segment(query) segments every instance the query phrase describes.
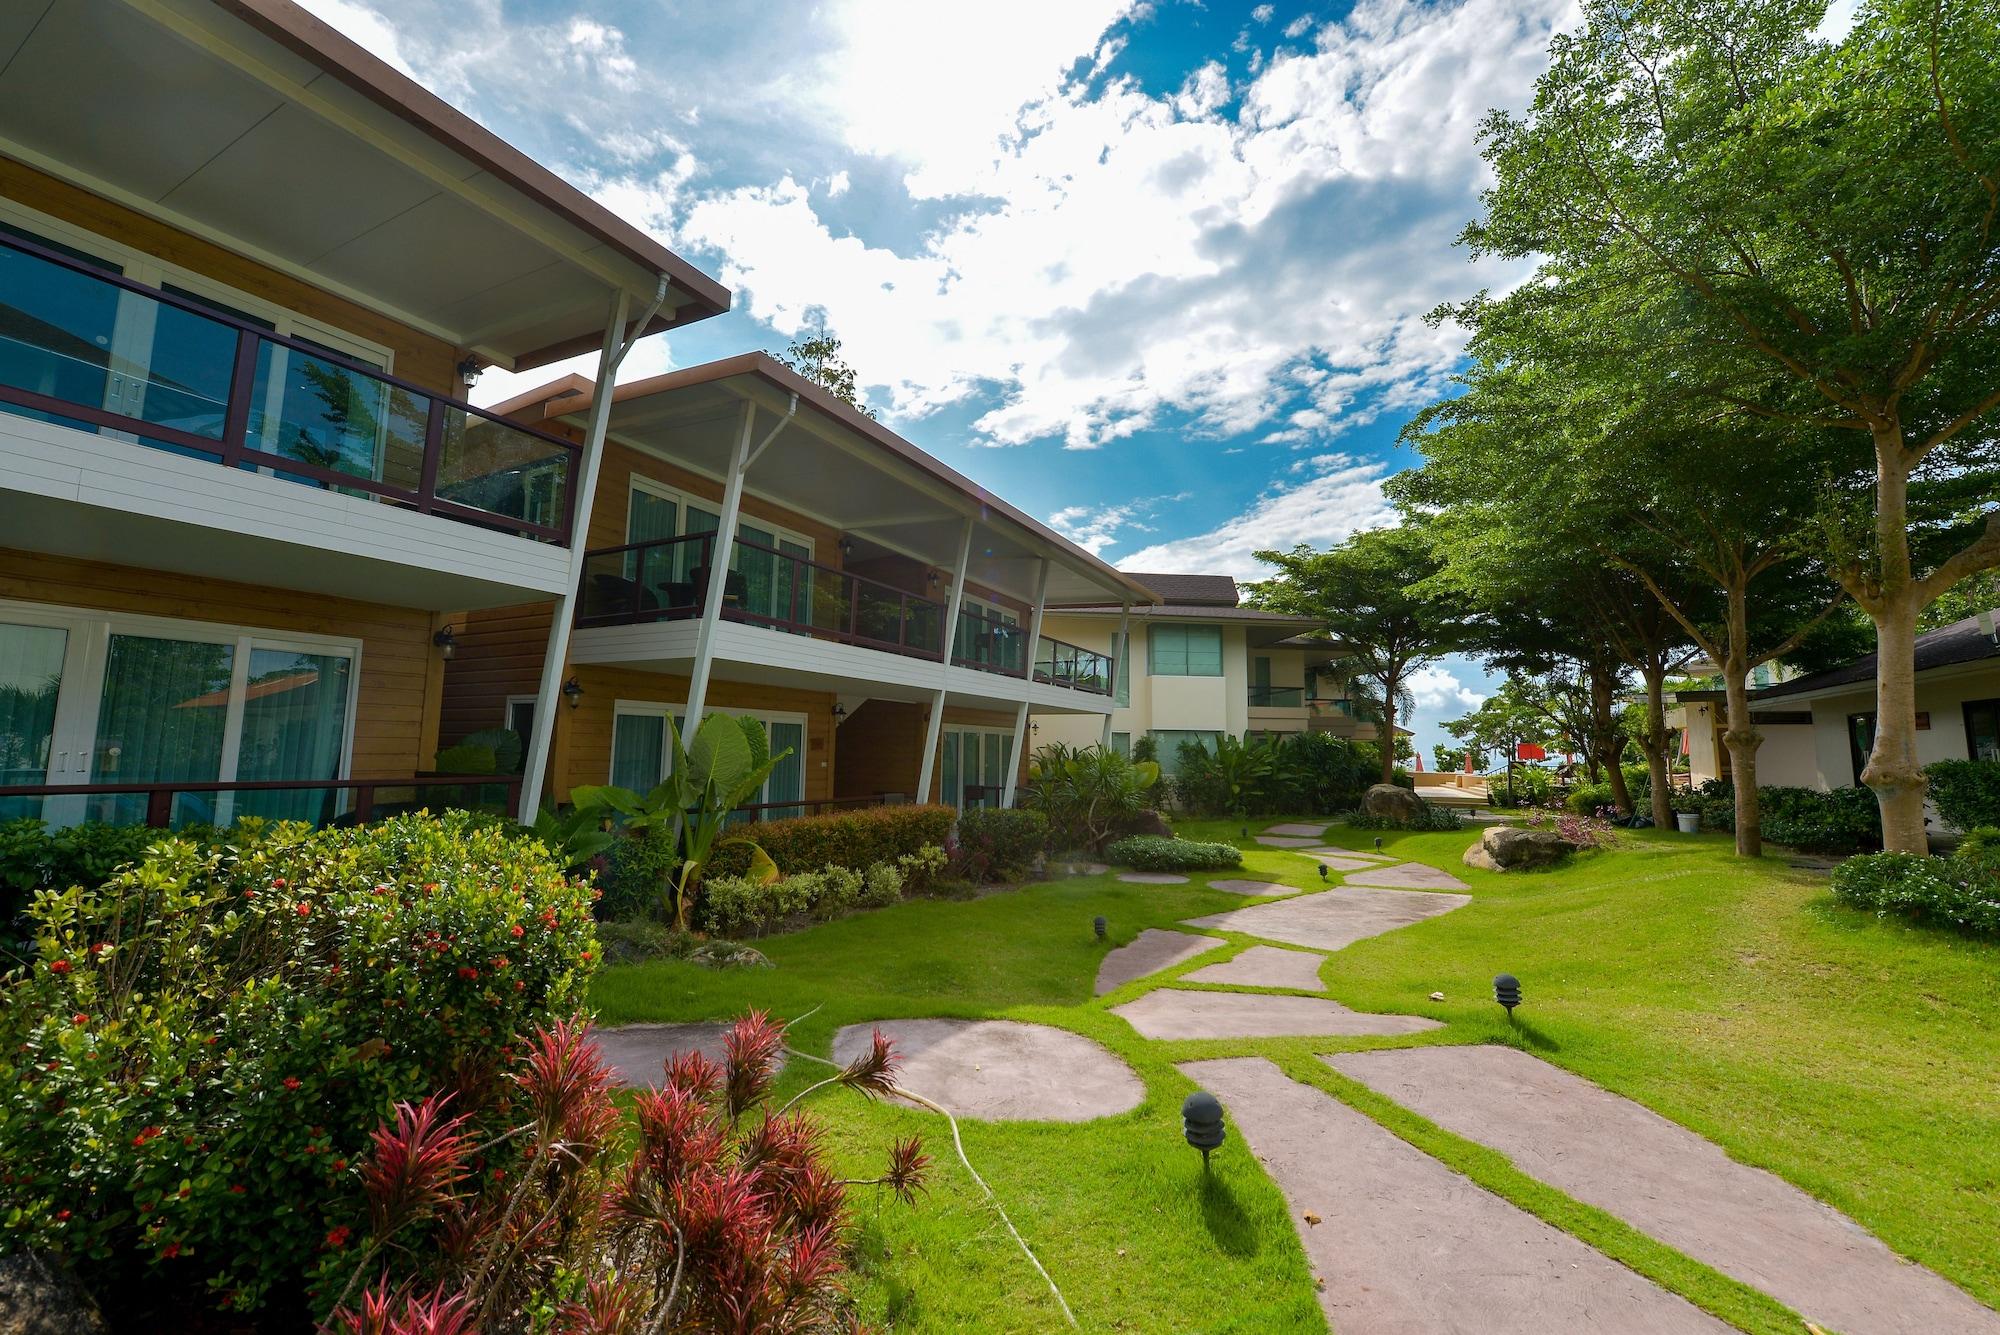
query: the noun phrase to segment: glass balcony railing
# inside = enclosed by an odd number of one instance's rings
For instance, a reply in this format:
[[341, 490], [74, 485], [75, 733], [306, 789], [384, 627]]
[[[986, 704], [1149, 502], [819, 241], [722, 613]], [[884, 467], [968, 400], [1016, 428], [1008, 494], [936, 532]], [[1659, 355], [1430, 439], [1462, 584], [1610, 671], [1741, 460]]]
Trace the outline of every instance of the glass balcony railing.
[[1028, 629], [1003, 617], [969, 608], [961, 608], [953, 641], [952, 660], [954, 664], [1018, 678], [1027, 676]]
[[1248, 694], [1249, 707], [1262, 708], [1279, 708], [1296, 709], [1306, 707], [1305, 688], [1301, 686], [1261, 686], [1251, 685]]
[[0, 232], [0, 410], [296, 482], [567, 545], [578, 447], [554, 435], [506, 421], [306, 340], [284, 336], [188, 294], [144, 286], [85, 258]]
[[1094, 694], [1107, 695], [1112, 693], [1115, 661], [1109, 656], [1044, 636], [1039, 643], [1034, 675], [1036, 681]]

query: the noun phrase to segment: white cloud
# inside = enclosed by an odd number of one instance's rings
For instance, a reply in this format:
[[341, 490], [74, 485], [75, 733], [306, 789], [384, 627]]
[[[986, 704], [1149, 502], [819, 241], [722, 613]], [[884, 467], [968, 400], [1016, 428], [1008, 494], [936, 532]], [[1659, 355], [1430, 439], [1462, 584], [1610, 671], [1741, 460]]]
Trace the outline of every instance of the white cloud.
[[1454, 718], [1477, 709], [1486, 698], [1485, 694], [1467, 686], [1441, 664], [1431, 664], [1410, 675], [1406, 684], [1420, 713], [1437, 714]]
[[1251, 12], [1251, 16], [1254, 21], [1260, 24], [1268, 23], [1273, 17], [1275, 13], [1275, 6], [1269, 3], [1257, 5]]
[[1064, 507], [1048, 517], [1051, 526], [1094, 555], [1101, 555], [1111, 547], [1128, 540], [1123, 535], [1128, 532], [1149, 533], [1156, 531], [1151, 522], [1162, 506], [1188, 500], [1192, 493], [1182, 492], [1099, 506], [1077, 505]]
[[353, 42], [409, 77], [417, 77], [413, 68], [403, 54], [397, 30], [383, 15], [357, 0], [299, 0], [304, 8]]
[[850, 189], [851, 181], [849, 172], [843, 169], [834, 173], [828, 182], [826, 192], [829, 198], [837, 198], [846, 193]]
[[1302, 14], [1294, 19], [1284, 27], [1283, 32], [1284, 37], [1295, 40], [1305, 34], [1312, 27], [1313, 19], [1310, 14]]
[[1313, 460], [1309, 476], [1298, 482], [1280, 482], [1240, 515], [1202, 534], [1148, 546], [1117, 560], [1123, 569], [1183, 573], [1228, 573], [1240, 580], [1267, 579], [1272, 571], [1253, 556], [1257, 550], [1287, 550], [1302, 543], [1322, 548], [1340, 542], [1353, 533], [1395, 524], [1397, 516], [1382, 494], [1381, 482], [1389, 467], [1385, 460], [1365, 461], [1334, 453]]

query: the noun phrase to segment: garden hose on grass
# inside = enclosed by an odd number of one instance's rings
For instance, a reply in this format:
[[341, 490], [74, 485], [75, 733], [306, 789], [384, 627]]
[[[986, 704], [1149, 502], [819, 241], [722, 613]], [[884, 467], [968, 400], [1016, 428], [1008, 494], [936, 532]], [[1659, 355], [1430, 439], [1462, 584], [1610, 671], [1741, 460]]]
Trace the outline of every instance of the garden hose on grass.
[[[1017, 1245], [1048, 1286], [1069, 1325], [1076, 1329], [1078, 1323], [1059, 1288], [1015, 1226], [992, 1190], [971, 1163], [964, 1148], [955, 1116], [947, 1109], [922, 1095], [899, 1086], [893, 1091], [898, 1095], [944, 1116], [950, 1125], [956, 1151], [966, 1170], [1000, 1218]], [[786, 1051], [807, 1060], [838, 1068], [839, 1063], [788, 1047]]]

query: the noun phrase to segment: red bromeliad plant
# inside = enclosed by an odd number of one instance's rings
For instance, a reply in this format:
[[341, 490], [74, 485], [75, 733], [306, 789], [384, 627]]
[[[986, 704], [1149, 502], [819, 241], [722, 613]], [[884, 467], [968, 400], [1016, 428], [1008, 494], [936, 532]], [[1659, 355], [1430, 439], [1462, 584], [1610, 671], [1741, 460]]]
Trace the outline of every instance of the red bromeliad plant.
[[864, 1182], [842, 1180], [825, 1159], [819, 1125], [793, 1106], [814, 1090], [838, 1083], [873, 1097], [892, 1092], [899, 1058], [879, 1033], [867, 1053], [774, 1112], [767, 1103], [785, 1052], [784, 1026], [754, 1012], [729, 1030], [720, 1064], [691, 1051], [665, 1064], [663, 1085], [636, 1094], [629, 1128], [611, 1098], [612, 1073], [579, 1021], [537, 1031], [515, 1082], [528, 1119], [499, 1139], [516, 1142], [517, 1174], [472, 1171], [498, 1143], [476, 1144], [441, 1096], [398, 1108], [394, 1122], [381, 1127], [362, 1178], [369, 1201], [368, 1236], [325, 1329], [345, 1335], [457, 1335], [458, 1331], [545, 1328], [566, 1335], [628, 1335], [665, 1330], [701, 1335], [800, 1335], [853, 1329], [843, 1286], [849, 1186], [884, 1186], [907, 1201], [920, 1190], [930, 1162], [916, 1138], [896, 1143], [886, 1172]]

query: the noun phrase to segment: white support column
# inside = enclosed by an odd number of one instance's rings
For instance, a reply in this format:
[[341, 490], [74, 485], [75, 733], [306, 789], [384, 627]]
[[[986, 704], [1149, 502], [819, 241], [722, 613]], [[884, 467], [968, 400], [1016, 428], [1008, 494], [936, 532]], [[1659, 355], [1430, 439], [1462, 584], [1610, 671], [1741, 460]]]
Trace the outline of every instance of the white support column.
[[[1024, 699], [1017, 708], [1010, 762], [1004, 781], [1002, 807], [1011, 808], [1015, 800], [1018, 778], [1028, 737], [1030, 706]], [[1038, 656], [1051, 564], [1045, 557], [1040, 563], [1034, 602], [1031, 610], [1027, 648], [1029, 659], [1028, 690], [1032, 690], [1034, 664]]]
[[[600, 356], [596, 383], [571, 504], [570, 544], [566, 583], [552, 606], [552, 623], [534, 707], [517, 819], [530, 825], [539, 813], [561, 687], [567, 663], [568, 645], [587, 547], [587, 537], [611, 408], [616, 371], [631, 343], [625, 338], [629, 296], [622, 288], [614, 296]], [[650, 309], [638, 326], [641, 331], [654, 313]], [[662, 278], [661, 297], [665, 295], [665, 282]]]
[[713, 659], [714, 637], [726, 594], [727, 578], [740, 514], [743, 486], [751, 456], [751, 443], [756, 411], [754, 403], [746, 401], [741, 429], [726, 482], [721, 513], [709, 556], [709, 567], [685, 712], [684, 734], [692, 734], [702, 720]]
[[1130, 673], [1125, 661], [1130, 652], [1129, 639], [1129, 616], [1130, 604], [1128, 599], [1121, 603], [1121, 614], [1116, 635], [1112, 644], [1112, 663], [1111, 680], [1113, 704], [1113, 712], [1107, 712], [1103, 720], [1100, 745], [1107, 752], [1111, 747], [1118, 676], [1121, 670]]
[[944, 682], [948, 680], [951, 668], [955, 637], [969, 563], [974, 520], [969, 516], [964, 522], [952, 590], [946, 609], [943, 633], [943, 657], [940, 669], [940, 685], [933, 695], [915, 800], [920, 804], [928, 801], [932, 783], [946, 697]]

